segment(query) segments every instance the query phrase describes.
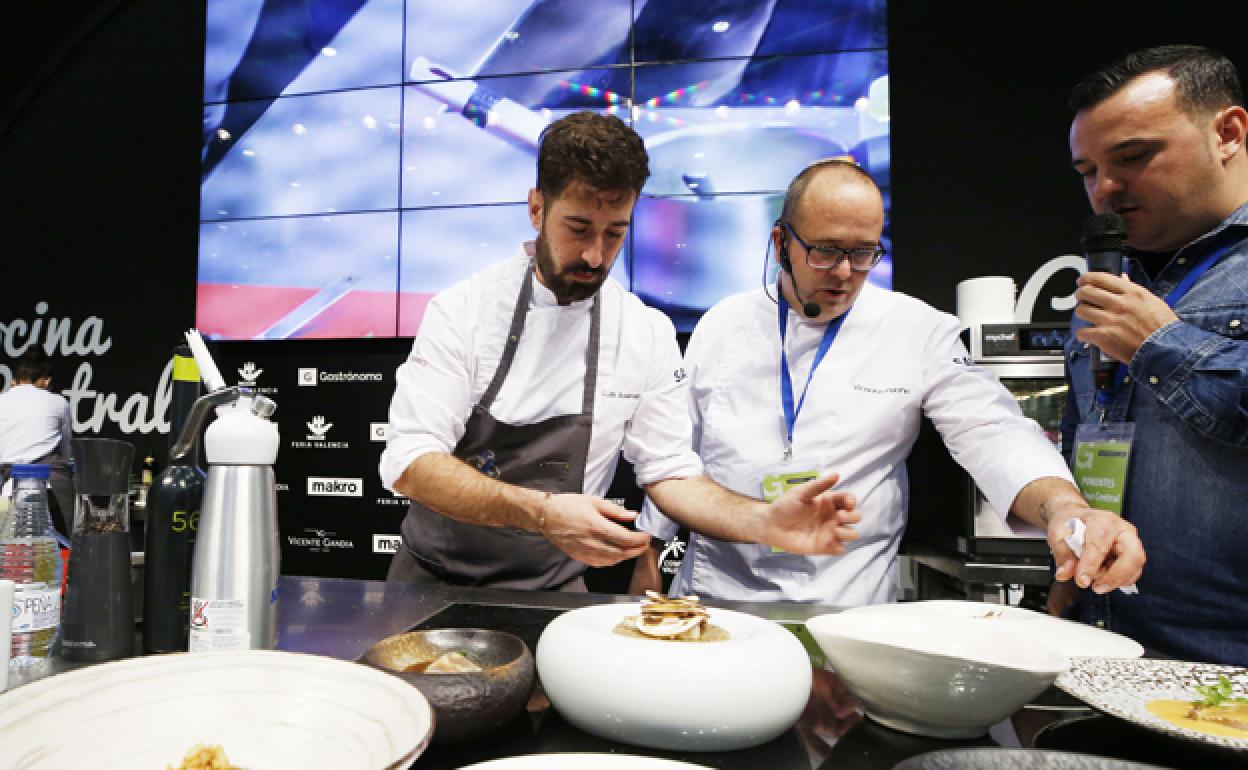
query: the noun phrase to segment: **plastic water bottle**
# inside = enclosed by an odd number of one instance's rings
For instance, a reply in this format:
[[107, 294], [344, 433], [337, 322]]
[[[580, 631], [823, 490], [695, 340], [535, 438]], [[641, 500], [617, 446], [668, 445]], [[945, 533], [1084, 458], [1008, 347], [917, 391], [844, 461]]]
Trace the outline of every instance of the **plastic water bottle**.
[[11, 657], [9, 663], [11, 677], [23, 682], [47, 674], [49, 653], [56, 635], [60, 618], [62, 567], [59, 546], [53, 533], [47, 500], [48, 465], [12, 465], [13, 489], [9, 515], [0, 522], [0, 577], [15, 582]]

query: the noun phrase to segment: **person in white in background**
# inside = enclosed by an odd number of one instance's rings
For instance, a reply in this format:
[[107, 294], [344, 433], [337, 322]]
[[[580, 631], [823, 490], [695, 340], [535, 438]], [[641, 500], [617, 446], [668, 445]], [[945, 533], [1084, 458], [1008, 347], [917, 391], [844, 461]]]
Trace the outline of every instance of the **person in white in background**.
[[0, 486], [7, 490], [12, 464], [45, 464], [50, 466], [54, 525], [63, 536], [70, 537], [73, 517], [73, 488], [69, 462], [71, 455], [72, 421], [68, 401], [63, 396], [49, 391], [52, 380], [52, 364], [43, 350], [32, 347], [16, 362], [12, 387], [0, 394]]
[[[794, 481], [838, 470], [842, 488], [856, 495], [861, 522], [843, 554], [811, 556], [778, 551], [766, 546], [726, 542], [694, 531], [670, 593], [739, 600], [799, 600], [849, 606], [895, 601], [896, 557], [906, 523], [908, 490], [905, 462], [925, 415], [932, 420], [954, 458], [967, 469], [997, 511], [1010, 511], [1045, 529], [1050, 547], [1069, 579], [1075, 558], [1063, 540], [1074, 516], [1087, 523], [1087, 542], [1075, 571], [1079, 585], [1102, 592], [1136, 581], [1146, 558], [1133, 526], [1114, 515], [1090, 508], [1076, 489], [1064, 461], [1035, 422], [1023, 417], [1013, 397], [987, 372], [973, 365], [960, 337], [960, 321], [913, 298], [867, 284], [867, 273], [879, 261], [884, 214], [880, 192], [867, 173], [847, 159], [827, 159], [808, 166], [792, 181], [771, 235], [781, 268], [776, 298], [772, 286], [728, 297], [707, 312], [694, 331], [685, 354], [696, 448], [710, 478], [743, 495], [770, 497]], [[637, 525], [664, 540], [675, 534], [676, 526], [647, 504]], [[639, 559], [630, 591], [636, 592], [660, 585], [654, 558]]]

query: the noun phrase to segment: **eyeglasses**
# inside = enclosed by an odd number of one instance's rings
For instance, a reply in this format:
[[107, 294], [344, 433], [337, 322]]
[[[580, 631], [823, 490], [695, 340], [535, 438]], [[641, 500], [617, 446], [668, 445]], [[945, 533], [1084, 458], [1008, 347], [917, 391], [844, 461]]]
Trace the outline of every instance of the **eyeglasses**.
[[788, 222], [780, 224], [805, 250], [807, 264], [814, 269], [835, 269], [844, 260], [848, 260], [852, 270], [858, 272], [868, 272], [880, 261], [885, 252], [884, 248], [880, 245], [865, 247], [842, 248], [833, 246], [815, 245], [808, 244], [800, 237]]

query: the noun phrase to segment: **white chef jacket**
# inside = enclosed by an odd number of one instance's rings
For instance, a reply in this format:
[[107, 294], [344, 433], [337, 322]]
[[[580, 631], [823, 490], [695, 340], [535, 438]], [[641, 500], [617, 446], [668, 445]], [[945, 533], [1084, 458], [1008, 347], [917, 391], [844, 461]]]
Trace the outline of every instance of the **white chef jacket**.
[[[408, 359], [396, 372], [397, 388], [390, 407], [387, 443], [379, 464], [382, 481], [389, 490], [412, 461], [427, 452], [451, 452], [462, 437], [472, 408], [483, 395], [499, 365], [533, 244], [529, 243], [513, 259], [495, 264], [436, 295], [429, 303]], [[634, 466], [638, 483], [643, 485], [665, 479], [702, 475], [702, 464], [692, 449], [686, 378], [671, 321], [608, 277], [599, 291], [602, 300], [598, 375], [590, 445], [583, 491], [601, 497], [610, 487], [621, 451]], [[490, 411], [495, 419], [514, 425], [528, 425], [550, 417], [581, 413], [592, 298], [560, 306], [552, 292], [534, 277], [531, 304], [511, 367]]]
[[[839, 556], [804, 556], [775, 551], [764, 545], [728, 543], [694, 533], [671, 592], [729, 599], [814, 601], [847, 606], [894, 601], [896, 592], [896, 557], [906, 522], [908, 487], [905, 462], [926, 414], [938, 429], [953, 457], [966, 468], [997, 511], [1007, 511], [1021, 488], [1046, 475], [1070, 479], [1066, 464], [1035, 422], [1022, 416], [1014, 398], [986, 371], [973, 365], [959, 335], [960, 321], [916, 299], [866, 284], [812, 380], [794, 429], [792, 469], [840, 473], [838, 489], [855, 493], [862, 520], [856, 527], [859, 537]], [[786, 431], [781, 395], [777, 305], [761, 289], [729, 297], [711, 309], [698, 324], [685, 354], [696, 446], [710, 478], [744, 495], [760, 498], [760, 470], [782, 462]], [[789, 310], [785, 342], [796, 404], [826, 326]], [[666, 540], [675, 534], [677, 527], [647, 504], [637, 525]]]
[[60, 453], [67, 462], [71, 456], [72, 423], [68, 401], [62, 396], [37, 387], [32, 384], [19, 384], [0, 394], [0, 463], [31, 463], [55, 451]]

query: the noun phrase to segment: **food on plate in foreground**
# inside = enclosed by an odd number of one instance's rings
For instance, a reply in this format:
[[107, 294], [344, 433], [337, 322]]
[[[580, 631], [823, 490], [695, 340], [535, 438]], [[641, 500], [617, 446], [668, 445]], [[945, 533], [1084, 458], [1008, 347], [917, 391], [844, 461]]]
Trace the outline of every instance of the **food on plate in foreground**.
[[1248, 697], [1233, 696], [1232, 683], [1225, 675], [1220, 675], [1217, 685], [1198, 685], [1195, 689], [1203, 698], [1197, 701], [1158, 699], [1147, 703], [1148, 710], [1156, 716], [1178, 726], [1211, 734], [1239, 738], [1248, 738]]
[[206, 746], [202, 744], [196, 744], [187, 753], [180, 764], [176, 769], [169, 765], [168, 770], [244, 770], [230, 763], [222, 747], [218, 745]]
[[621, 635], [642, 638], [692, 642], [712, 642], [729, 640], [730, 636], [727, 631], [709, 622], [709, 613], [696, 596], [667, 598], [653, 591], [648, 591], [641, 603], [641, 615], [626, 616], [615, 628], [614, 632]]

